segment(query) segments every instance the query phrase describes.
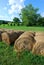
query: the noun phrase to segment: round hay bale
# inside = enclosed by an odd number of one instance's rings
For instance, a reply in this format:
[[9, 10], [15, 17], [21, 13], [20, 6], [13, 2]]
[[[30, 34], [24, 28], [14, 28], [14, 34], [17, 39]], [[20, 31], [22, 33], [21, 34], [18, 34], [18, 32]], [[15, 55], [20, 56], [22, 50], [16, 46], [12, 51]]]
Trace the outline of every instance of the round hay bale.
[[[7, 32], [2, 33], [2, 41], [5, 42], [10, 45], [10, 44], [15, 42], [15, 41], [19, 36], [19, 34], [15, 32], [14, 32], [11, 30], [10, 30]], [[21, 33], [20, 34], [21, 36]]]
[[33, 47], [32, 52], [34, 54], [40, 55], [44, 55], [44, 42], [40, 42], [36, 43]]
[[36, 37], [35, 35], [36, 42], [44, 42], [44, 32], [36, 32]]
[[[27, 32], [22, 31], [24, 32], [20, 31], [20, 33], [24, 33], [18, 38], [25, 37], [35, 37], [35, 32], [25, 31]], [[19, 31], [18, 32], [19, 34]]]
[[14, 42], [18, 37], [16, 32], [7, 32], [9, 33], [5, 32], [3, 33], [2, 34], [2, 41], [7, 42], [5, 43], [10, 44]]
[[24, 49], [28, 49], [29, 51], [32, 50], [34, 43], [35, 45], [35, 41], [34, 37], [35, 35], [34, 34], [36, 33], [29, 32], [25, 32], [20, 36], [19, 37], [15, 42], [14, 47], [16, 52], [20, 52], [24, 50]]
[[44, 32], [36, 32], [36, 36], [43, 36], [44, 34]]
[[[17, 31], [16, 32], [18, 36], [18, 37], [26, 31], [19, 31], [21, 30]], [[15, 31], [14, 30], [14, 32], [15, 32]]]
[[13, 32], [11, 31], [15, 32], [13, 30], [9, 29], [4, 29], [5, 32]]
[[2, 36], [1, 35], [4, 31], [4, 29], [0, 29], [0, 41], [2, 41]]
[[5, 29], [0, 29], [0, 33], [1, 31], [3, 34], [4, 30]]
[[18, 37], [23, 33], [25, 32], [23, 31], [17, 30], [5, 29], [5, 30], [7, 33], [12, 32], [16, 32]]
[[2, 34], [0, 31], [0, 41], [2, 41], [1, 33]]

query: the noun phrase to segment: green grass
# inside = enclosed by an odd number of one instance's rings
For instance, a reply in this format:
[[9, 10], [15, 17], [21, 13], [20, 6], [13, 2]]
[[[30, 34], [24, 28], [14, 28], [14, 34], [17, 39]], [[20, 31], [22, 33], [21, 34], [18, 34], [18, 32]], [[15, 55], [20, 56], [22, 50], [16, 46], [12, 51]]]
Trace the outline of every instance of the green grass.
[[30, 31], [42, 31], [43, 32], [44, 31], [44, 27], [32, 27], [20, 26], [12, 26], [4, 25], [0, 25], [0, 28], [5, 28], [10, 29], [19, 30]]
[[[30, 52], [29, 51], [25, 51], [20, 54], [20, 58], [19, 58], [14, 50], [14, 46], [7, 46], [5, 43], [1, 42], [0, 43], [0, 65], [44, 65], [44, 56], [40, 56], [34, 55]], [[32, 31], [42, 31], [43, 32], [44, 31], [44, 27], [33, 27], [19, 26], [12, 26], [4, 25], [0, 25], [0, 28], [5, 28], [10, 29], [19, 30]]]
[[16, 53], [13, 49], [13, 46], [7, 46], [5, 43], [1, 42], [0, 43], [0, 65], [44, 65], [44, 56], [40, 56], [34, 55], [30, 52], [29, 51], [25, 51], [20, 54], [20, 58], [18, 57]]

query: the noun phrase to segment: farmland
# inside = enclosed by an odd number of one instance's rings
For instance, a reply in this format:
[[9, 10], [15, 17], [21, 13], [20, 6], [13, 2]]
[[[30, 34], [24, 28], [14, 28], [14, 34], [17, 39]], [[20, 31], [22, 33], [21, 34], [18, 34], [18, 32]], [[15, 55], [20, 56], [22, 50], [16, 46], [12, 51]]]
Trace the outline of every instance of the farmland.
[[[14, 45], [9, 45], [11, 46], [6, 45], [4, 42], [0, 42], [0, 65], [44, 65], [44, 56], [36, 55], [32, 54], [32, 52], [27, 51], [29, 50], [23, 51], [20, 55], [20, 57], [18, 57], [16, 52], [14, 50]], [[38, 32], [39, 31], [44, 32], [44, 27], [28, 27], [22, 26], [24, 27], [20, 26], [9, 26], [7, 25], [3, 26], [5, 25], [0, 25], [0, 28], [4, 28], [16, 30], [23, 30], [27, 31], [25, 30], [30, 31], [37, 31]]]
[[33, 1], [34, 0], [0, 0], [0, 65], [44, 65], [44, 11], [43, 4], [44, 6], [44, 1], [40, 0], [41, 1], [37, 0]]
[[16, 30], [20, 30], [31, 31], [42, 31], [40, 32], [44, 31], [44, 27], [32, 27], [20, 26], [12, 26], [4, 25], [0, 25], [0, 28], [4, 28]]

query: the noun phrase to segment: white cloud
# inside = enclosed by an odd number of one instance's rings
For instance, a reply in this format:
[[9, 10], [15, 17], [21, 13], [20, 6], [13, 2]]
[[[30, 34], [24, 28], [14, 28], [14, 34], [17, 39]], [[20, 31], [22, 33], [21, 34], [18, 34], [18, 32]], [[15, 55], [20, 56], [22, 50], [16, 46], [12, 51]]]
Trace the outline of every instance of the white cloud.
[[10, 6], [10, 9], [8, 10], [9, 14], [17, 13], [21, 12], [21, 9], [25, 6], [24, 3], [25, 0], [9, 0], [8, 2]]
[[9, 1], [9, 5], [15, 4], [14, 3], [15, 0], [9, 0], [8, 3]]
[[16, 15], [12, 15], [11, 18], [12, 21], [14, 17], [18, 17]]
[[24, 0], [9, 0], [8, 3], [9, 1], [9, 5], [14, 5], [12, 4], [20, 3], [24, 2]]
[[44, 17], [44, 12], [43, 13], [42, 11], [41, 16]]
[[16, 6], [14, 5], [13, 4], [9, 10], [8, 9], [9, 13], [10, 14], [14, 14], [12, 13], [16, 12], [17, 8], [17, 4]]

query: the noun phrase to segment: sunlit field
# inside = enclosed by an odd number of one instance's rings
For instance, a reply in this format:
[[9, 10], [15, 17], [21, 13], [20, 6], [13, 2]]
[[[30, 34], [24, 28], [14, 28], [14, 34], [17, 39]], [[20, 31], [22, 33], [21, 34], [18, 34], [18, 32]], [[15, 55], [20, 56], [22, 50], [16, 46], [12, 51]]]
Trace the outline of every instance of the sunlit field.
[[27, 50], [21, 53], [19, 58], [14, 50], [13, 51], [13, 46], [7, 46], [5, 43], [1, 42], [0, 43], [0, 65], [44, 65], [44, 56], [39, 56], [35, 55], [28, 51]]
[[5, 28], [9, 29], [18, 30], [30, 31], [42, 31], [40, 32], [44, 31], [44, 27], [32, 27], [20, 26], [16, 26], [4, 25], [0, 25], [0, 28]]
[[44, 4], [44, 0], [34, 0], [36, 1], [32, 0], [0, 0], [0, 65], [44, 65], [44, 6], [43, 8]]
[[[20, 57], [18, 57], [16, 52], [14, 50], [14, 44], [9, 46], [7, 45], [5, 44], [7, 43], [1, 42], [0, 43], [0, 65], [44, 65], [44, 56], [40, 56], [32, 54], [32, 52], [27, 51], [29, 50], [23, 51], [20, 55]], [[32, 31], [39, 31], [44, 32], [44, 27], [33, 27], [19, 26], [12, 26], [4, 25], [0, 25], [0, 28], [5, 28], [10, 29], [19, 30]]]

